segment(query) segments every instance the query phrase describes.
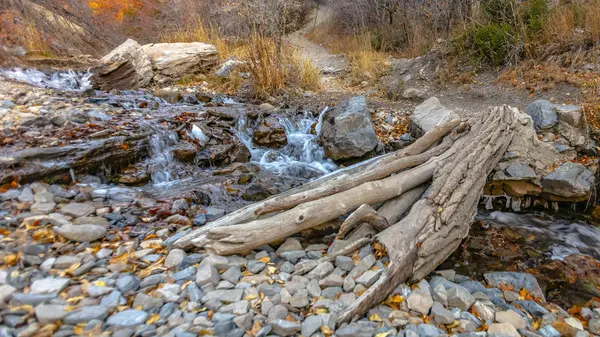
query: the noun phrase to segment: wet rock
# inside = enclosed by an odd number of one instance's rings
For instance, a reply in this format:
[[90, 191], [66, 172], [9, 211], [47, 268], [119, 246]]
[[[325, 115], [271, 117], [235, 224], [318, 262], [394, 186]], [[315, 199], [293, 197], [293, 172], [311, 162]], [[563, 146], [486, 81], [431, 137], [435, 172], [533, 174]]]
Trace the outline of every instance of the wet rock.
[[147, 86], [154, 76], [151, 60], [136, 41], [129, 39], [105, 56], [100, 60], [101, 66], [93, 72], [96, 74], [91, 78], [95, 87], [102, 90], [121, 89], [135, 89]]
[[514, 178], [521, 178], [525, 179], [530, 178], [534, 179], [538, 177], [537, 176], [534, 170], [528, 165], [519, 162], [515, 162], [508, 165], [505, 171], [508, 176]]
[[277, 117], [270, 116], [261, 121], [255, 129], [253, 135], [253, 140], [256, 145], [271, 148], [280, 148], [287, 144], [287, 138], [284, 127], [280, 123]]
[[107, 231], [104, 227], [96, 225], [86, 224], [88, 225], [74, 225], [68, 224], [61, 227], [54, 227], [53, 230], [62, 236], [70, 240], [80, 242], [92, 242], [98, 240], [102, 238], [106, 235]]
[[186, 142], [180, 142], [172, 148], [172, 152], [175, 159], [181, 162], [186, 163], [192, 162], [195, 158], [197, 153], [197, 149], [193, 144]]
[[526, 107], [525, 112], [533, 119], [535, 128], [537, 131], [550, 129], [555, 126], [558, 122], [558, 115], [555, 110], [555, 105], [547, 100], [537, 100]]
[[541, 299], [545, 301], [544, 295], [536, 279], [533, 275], [525, 273], [511, 272], [493, 272], [484, 274], [484, 278], [489, 285], [496, 287], [500, 286], [501, 284], [512, 285], [516, 290], [525, 289], [534, 296]]
[[411, 119], [410, 128], [412, 133], [415, 137], [419, 137], [425, 133], [431, 130], [436, 126], [443, 123], [459, 117], [455, 112], [444, 107], [436, 97], [432, 97], [416, 107]]
[[238, 162], [243, 163], [249, 161], [251, 154], [247, 147], [241, 143], [237, 138], [231, 140], [231, 143], [214, 145], [208, 145], [200, 151], [198, 152], [196, 160], [200, 166], [221, 166], [227, 164]]
[[322, 317], [319, 315], [311, 315], [313, 316], [309, 316], [302, 322], [301, 335], [306, 336], [312, 336], [315, 332], [319, 330], [322, 324]]
[[162, 88], [154, 91], [154, 96], [164, 100], [169, 103], [173, 104], [178, 102], [182, 99], [182, 95], [180, 90], [177, 88]]
[[542, 179], [543, 192], [553, 195], [556, 200], [560, 201], [564, 200], [577, 201], [583, 201], [588, 199], [595, 181], [594, 174], [582, 164], [570, 162], [566, 162], [558, 168], [544, 177]]
[[361, 157], [374, 149], [379, 142], [377, 138], [368, 107], [364, 96], [357, 96], [341, 103], [333, 109], [325, 113], [322, 124], [319, 136], [320, 141], [324, 148], [326, 156], [335, 160], [354, 158]]
[[351, 271], [354, 267], [354, 263], [352, 259], [352, 258], [345, 256], [336, 256], [335, 262], [335, 266], [345, 271]]
[[270, 186], [266, 183], [261, 181], [256, 181], [258, 182], [254, 182], [248, 186], [242, 195], [242, 199], [249, 201], [260, 201], [270, 197], [273, 193]]

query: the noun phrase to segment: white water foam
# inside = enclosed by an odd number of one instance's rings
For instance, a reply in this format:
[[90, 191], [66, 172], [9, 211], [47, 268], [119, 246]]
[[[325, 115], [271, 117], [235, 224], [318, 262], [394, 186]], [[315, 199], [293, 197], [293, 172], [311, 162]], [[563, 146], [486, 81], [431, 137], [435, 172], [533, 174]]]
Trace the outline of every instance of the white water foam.
[[256, 163], [264, 169], [285, 176], [290, 176], [306, 178], [315, 178], [334, 171], [339, 167], [331, 160], [325, 157], [324, 149], [317, 143], [317, 135], [312, 133], [312, 126], [317, 120], [311, 113], [307, 112], [304, 115], [291, 117], [280, 118], [280, 122], [286, 133], [288, 144], [279, 149], [269, 149], [255, 146], [252, 139], [252, 133], [247, 126], [247, 121], [245, 117], [241, 117], [238, 121], [236, 133], [241, 142], [250, 150], [252, 156], [251, 160]]
[[92, 75], [91, 71], [83, 72], [77, 72], [72, 70], [48, 73], [45, 73], [35, 69], [28, 69], [14, 68], [12, 69], [0, 69], [0, 76], [13, 80], [26, 83], [43, 88], [49, 88], [61, 90], [78, 91], [84, 91], [92, 87], [90, 79]]

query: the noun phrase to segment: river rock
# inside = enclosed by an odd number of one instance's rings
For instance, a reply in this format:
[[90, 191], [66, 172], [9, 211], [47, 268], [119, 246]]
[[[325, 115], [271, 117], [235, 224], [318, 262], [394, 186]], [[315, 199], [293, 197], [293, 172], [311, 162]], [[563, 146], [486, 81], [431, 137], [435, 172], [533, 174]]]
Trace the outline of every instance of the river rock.
[[145, 87], [152, 81], [154, 74], [151, 60], [140, 45], [132, 39], [129, 39], [99, 60], [101, 65], [95, 70], [92, 79], [94, 87], [102, 90], [121, 89], [135, 89]]
[[276, 334], [280, 336], [291, 336], [301, 331], [302, 327], [301, 325], [295, 322], [292, 322], [280, 319], [275, 321], [271, 323], [272, 331]]
[[35, 307], [35, 314], [36, 318], [41, 325], [51, 324], [62, 320], [68, 313], [64, 305], [59, 305], [45, 304], [41, 304]]
[[95, 207], [90, 204], [82, 203], [70, 203], [61, 208], [60, 212], [68, 216], [71, 216], [76, 218], [89, 216], [91, 214], [95, 211]]
[[566, 162], [555, 170], [542, 178], [542, 186], [544, 192], [552, 195], [552, 199], [559, 201], [582, 201], [587, 200], [593, 188], [595, 179], [593, 173], [582, 164], [570, 162]]
[[66, 288], [70, 281], [70, 279], [66, 278], [55, 278], [50, 277], [34, 281], [31, 285], [30, 292], [32, 294], [50, 294], [55, 293], [55, 294], [59, 293]]
[[278, 118], [273, 116], [269, 116], [259, 123], [257, 127], [255, 128], [253, 136], [253, 140], [256, 145], [261, 146], [272, 148], [279, 148], [287, 144], [287, 138], [284, 127], [280, 123]]
[[377, 138], [369, 110], [364, 96], [358, 96], [349, 99], [339, 104], [333, 109], [324, 114], [319, 135], [319, 139], [325, 150], [326, 156], [335, 160], [354, 158], [363, 156], [374, 149], [379, 142]]
[[197, 149], [193, 144], [186, 142], [181, 142], [176, 145], [172, 147], [172, 151], [174, 158], [181, 162], [187, 163], [192, 162], [195, 158], [197, 153]]
[[67, 314], [64, 318], [64, 324], [73, 324], [86, 323], [93, 320], [101, 320], [105, 319], [108, 315], [108, 309], [103, 306], [98, 305], [94, 306], [87, 306], [73, 311]]
[[432, 97], [427, 100], [415, 108], [413, 115], [411, 117], [410, 126], [411, 132], [415, 137], [419, 137], [425, 133], [431, 130], [436, 126], [453, 119], [457, 119], [460, 117], [452, 110], [448, 109], [441, 104], [438, 98]]
[[526, 107], [525, 112], [533, 118], [535, 129], [538, 131], [543, 130], [547, 130], [553, 128], [558, 122], [558, 115], [555, 109], [555, 105], [547, 100], [537, 100]]
[[154, 81], [159, 85], [171, 84], [184, 77], [192, 76], [206, 72], [217, 64], [217, 51], [215, 46], [199, 42], [191, 43], [157, 43], [144, 45], [142, 48], [151, 61], [154, 72]]
[[526, 323], [523, 317], [516, 312], [511, 310], [496, 312], [495, 318], [498, 323], [506, 323], [512, 325], [516, 329], [522, 329], [526, 328]]
[[516, 329], [511, 325], [507, 323], [494, 323], [489, 326], [487, 333], [488, 331], [488, 336], [493, 337], [497, 336], [498, 337], [505, 337], [503, 336], [512, 337], [520, 337], [520, 335]]
[[135, 327], [144, 324], [149, 314], [140, 310], [129, 310], [125, 310], [114, 314], [109, 317], [106, 323], [110, 326], [125, 327]]
[[484, 274], [484, 277], [487, 283], [491, 286], [497, 287], [502, 284], [511, 285], [516, 289], [514, 290], [526, 289], [529, 293], [545, 302], [544, 294], [538, 283], [536, 279], [533, 275], [525, 273], [511, 272], [493, 272]]
[[53, 227], [54, 231], [66, 238], [73, 241], [82, 242], [92, 242], [102, 238], [106, 235], [107, 231], [104, 227], [96, 225], [74, 225], [68, 224], [61, 227]]
[[416, 311], [424, 315], [428, 314], [433, 304], [433, 300], [430, 293], [419, 288], [417, 288], [411, 292], [407, 299], [408, 308], [412, 310]]

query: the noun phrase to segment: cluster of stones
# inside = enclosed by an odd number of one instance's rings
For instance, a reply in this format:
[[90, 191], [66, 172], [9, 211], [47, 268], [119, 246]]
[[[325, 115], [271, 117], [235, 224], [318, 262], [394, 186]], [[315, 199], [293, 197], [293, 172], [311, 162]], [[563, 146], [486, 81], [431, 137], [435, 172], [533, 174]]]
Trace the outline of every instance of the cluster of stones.
[[[345, 241], [335, 241], [332, 245], [318, 244], [303, 246], [297, 239], [289, 239], [276, 249], [267, 245], [244, 256], [221, 256], [187, 252], [170, 247], [185, 231], [172, 235], [168, 227], [152, 231], [141, 240], [123, 240], [110, 229], [118, 223], [108, 221], [117, 213], [124, 218], [115, 204], [107, 206], [109, 199], [99, 203], [85, 199], [82, 192], [36, 183], [19, 190], [10, 190], [2, 195], [3, 225], [12, 225], [2, 236], [3, 251], [0, 272], [0, 336], [12, 337], [93, 335], [108, 334], [119, 337], [140, 336], [192, 337], [197, 336], [257, 337], [262, 336], [435, 336], [447, 334], [465, 336], [526, 336], [533, 337], [586, 336], [600, 333], [600, 309], [582, 308], [580, 317], [572, 317], [558, 307], [543, 303], [543, 294], [532, 275], [512, 273], [493, 273], [486, 275], [488, 285], [501, 288], [487, 288], [481, 283], [448, 271], [412, 287], [402, 285], [383, 303], [371, 309], [367, 315], [348, 324], [336, 325], [337, 316], [378, 280], [388, 262], [386, 257], [378, 258], [370, 244], [347, 256], [338, 256], [331, 262], [317, 262], [344, 247]], [[189, 207], [183, 199], [173, 202], [172, 211]], [[515, 291], [522, 288], [539, 301], [527, 300]], [[53, 237], [51, 232], [42, 232], [48, 225], [69, 241]], [[296, 271], [308, 265], [314, 268], [305, 275], [295, 275]], [[13, 206], [22, 208], [23, 213], [15, 215]], [[189, 218], [180, 214], [174, 216], [181, 220]], [[37, 215], [28, 212], [36, 205]], [[58, 213], [41, 214], [54, 210]]]

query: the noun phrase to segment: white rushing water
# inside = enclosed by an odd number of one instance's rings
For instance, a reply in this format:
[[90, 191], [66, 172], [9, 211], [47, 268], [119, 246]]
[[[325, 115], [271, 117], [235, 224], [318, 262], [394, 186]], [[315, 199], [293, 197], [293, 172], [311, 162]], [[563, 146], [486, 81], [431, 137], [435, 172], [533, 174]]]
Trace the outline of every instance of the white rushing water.
[[318, 120], [311, 113], [307, 112], [303, 115], [290, 117], [280, 118], [280, 123], [284, 127], [288, 143], [283, 147], [279, 149], [271, 149], [255, 146], [252, 139], [252, 133], [247, 126], [247, 121], [244, 117], [239, 119], [236, 133], [241, 142], [250, 150], [252, 156], [251, 160], [256, 163], [262, 168], [280, 175], [307, 178], [315, 178], [331, 172], [337, 170], [337, 166], [332, 160], [325, 158], [325, 154], [323, 149], [317, 142], [317, 136], [311, 132], [313, 124]]
[[538, 235], [542, 235], [553, 243], [551, 250], [551, 258], [561, 260], [570, 255], [579, 253], [591, 256], [600, 260], [600, 228], [582, 222], [563, 220], [565, 219], [543, 219], [533, 214], [521, 214], [495, 211], [488, 214], [479, 215], [479, 217], [496, 223], [500, 225], [515, 228], [523, 228]]
[[9, 79], [30, 84], [39, 87], [73, 91], [84, 91], [91, 88], [91, 83], [90, 79], [93, 74], [89, 71], [83, 72], [79, 71], [77, 72], [72, 70], [48, 73], [43, 72], [35, 69], [28, 69], [14, 68], [12, 69], [0, 69], [0, 76]]

